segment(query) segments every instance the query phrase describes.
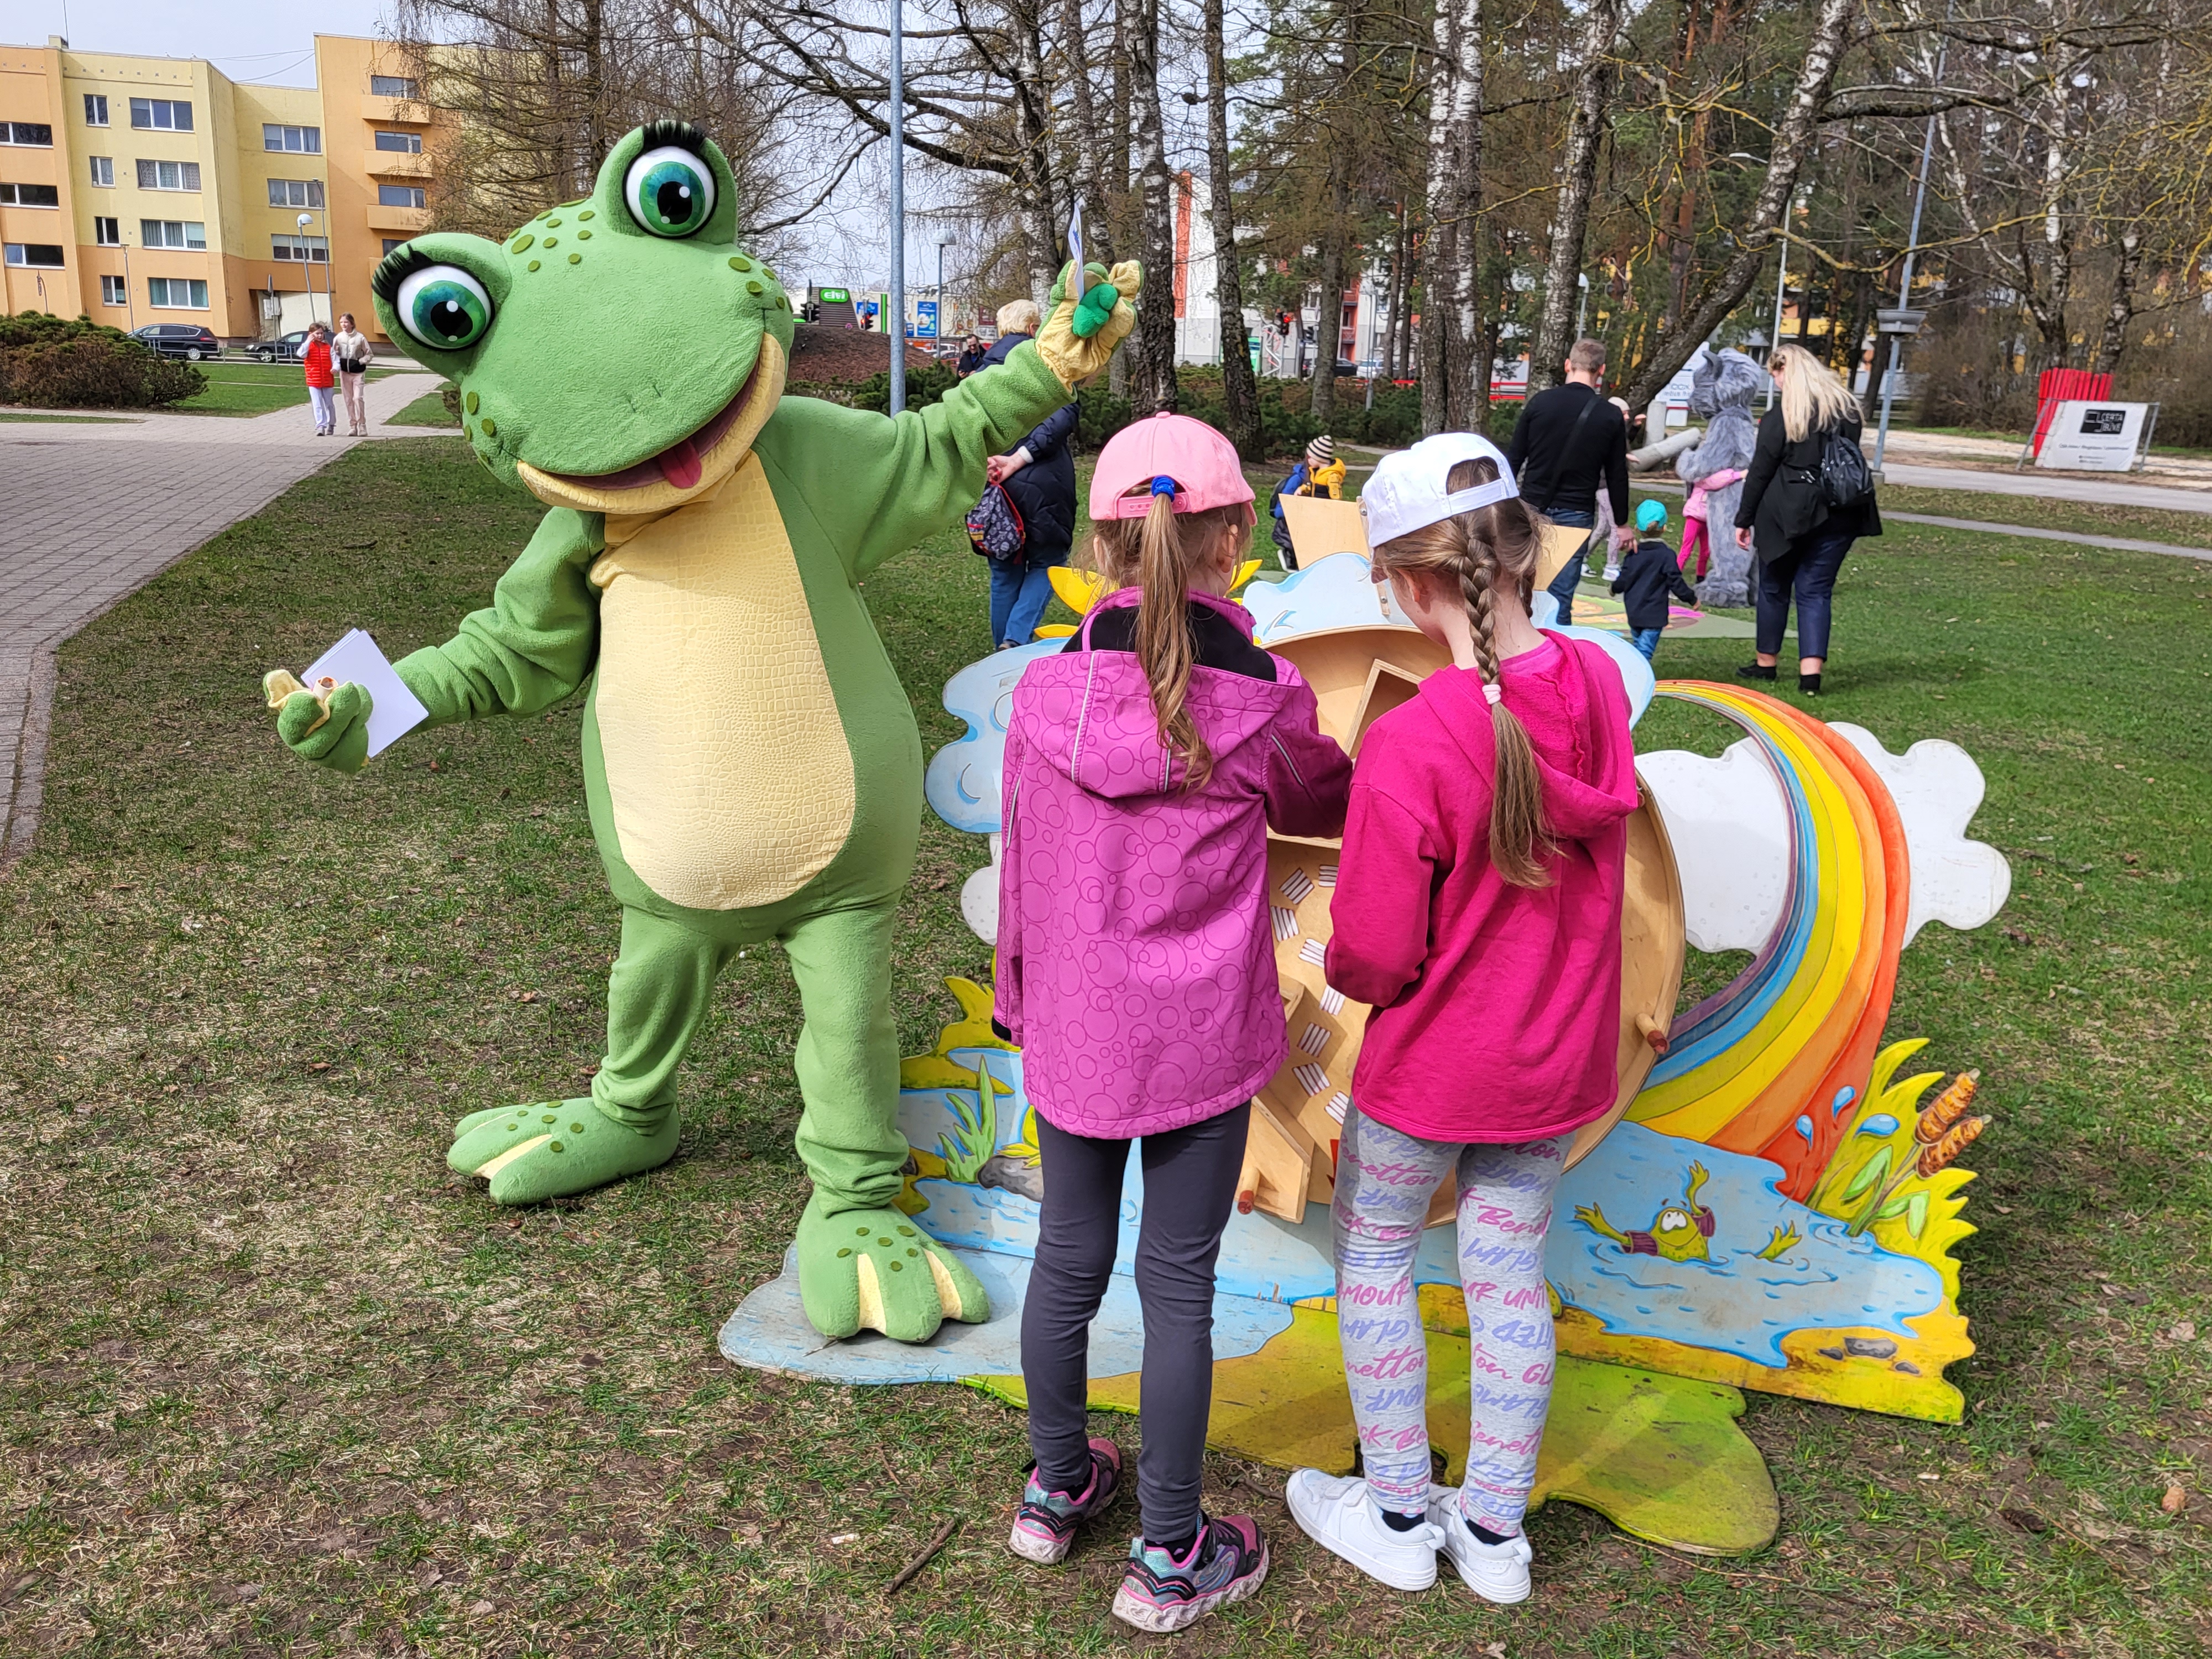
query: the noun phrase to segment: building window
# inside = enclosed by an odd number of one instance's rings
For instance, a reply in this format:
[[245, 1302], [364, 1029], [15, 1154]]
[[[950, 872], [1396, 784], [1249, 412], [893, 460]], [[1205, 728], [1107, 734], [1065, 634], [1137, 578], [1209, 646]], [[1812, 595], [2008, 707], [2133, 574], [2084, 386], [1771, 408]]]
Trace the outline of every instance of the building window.
[[391, 238], [382, 238], [382, 254], [387, 257], [406, 244], [406, 239]]
[[421, 209], [426, 206], [426, 195], [423, 187], [387, 185], [380, 185], [379, 189], [379, 206]]
[[88, 158], [91, 183], [95, 186], [111, 188], [114, 185], [112, 157], [94, 155]]
[[160, 308], [208, 309], [208, 292], [206, 281], [197, 279], [153, 277], [149, 279], [149, 305]]
[[52, 125], [48, 124], [0, 121], [0, 143], [21, 147], [52, 148], [53, 143]]
[[416, 133], [389, 131], [377, 131], [374, 134], [374, 149], [380, 151], [415, 154], [421, 154], [422, 148], [422, 136]]
[[0, 204], [39, 208], [58, 208], [59, 204], [58, 185], [0, 183]]
[[264, 125], [264, 151], [301, 154], [319, 154], [322, 152], [320, 128], [271, 125]]
[[113, 276], [104, 276], [100, 278], [102, 302], [105, 306], [119, 307], [127, 306], [128, 301], [125, 277]]
[[163, 248], [199, 252], [205, 251], [204, 223], [199, 222], [180, 222], [142, 218], [142, 245], [148, 248]]
[[328, 263], [327, 240], [324, 238], [283, 234], [272, 235], [272, 258], [278, 262], [313, 263]]
[[372, 75], [370, 84], [371, 95], [412, 100], [420, 100], [419, 82], [414, 78], [378, 75]]
[[191, 105], [187, 101], [132, 98], [131, 101], [131, 124], [134, 129], [190, 132], [193, 130]]
[[201, 169], [198, 162], [178, 162], [141, 159], [136, 162], [137, 183], [140, 189], [198, 192], [201, 188]]
[[85, 124], [89, 126], [104, 127], [110, 125], [107, 98], [102, 94], [85, 94], [83, 97]]
[[271, 178], [268, 181], [268, 205], [276, 208], [304, 208], [322, 209], [325, 204], [324, 182], [317, 179], [286, 179]]
[[61, 269], [64, 267], [64, 249], [59, 245], [25, 244], [5, 244], [4, 259], [7, 265], [47, 269]]
[[109, 216], [96, 216], [94, 221], [96, 246], [120, 246], [119, 219]]

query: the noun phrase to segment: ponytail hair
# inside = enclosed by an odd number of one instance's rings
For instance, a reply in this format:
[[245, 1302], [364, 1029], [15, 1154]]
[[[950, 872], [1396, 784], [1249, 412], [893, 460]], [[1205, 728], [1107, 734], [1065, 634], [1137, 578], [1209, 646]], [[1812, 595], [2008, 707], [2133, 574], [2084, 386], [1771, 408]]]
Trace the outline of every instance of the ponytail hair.
[[1183, 765], [1182, 788], [1195, 791], [1209, 780], [1215, 760], [1186, 703], [1198, 649], [1188, 615], [1191, 568], [1227, 526], [1244, 527], [1244, 504], [1179, 514], [1175, 512], [1172, 480], [1153, 479], [1151, 499], [1143, 517], [1099, 521], [1089, 546], [1088, 562], [1110, 591], [1135, 585], [1140, 591], [1135, 631], [1135, 653], [1147, 683], [1162, 743]]
[[[1386, 574], [1428, 572], [1455, 580], [1470, 625], [1478, 669], [1487, 688], [1498, 685], [1498, 660], [1494, 642], [1494, 615], [1498, 604], [1512, 604], [1526, 614], [1532, 599], [1540, 538], [1540, 522], [1520, 498], [1510, 497], [1395, 538], [1372, 550], [1376, 570]], [[1535, 757], [1524, 726], [1493, 690], [1488, 704], [1494, 754], [1489, 853], [1492, 865], [1510, 884], [1536, 890], [1551, 884], [1550, 860], [1557, 844], [1545, 813]], [[1454, 493], [1498, 480], [1500, 472], [1494, 461], [1479, 457], [1455, 463], [1446, 477], [1446, 489]]]

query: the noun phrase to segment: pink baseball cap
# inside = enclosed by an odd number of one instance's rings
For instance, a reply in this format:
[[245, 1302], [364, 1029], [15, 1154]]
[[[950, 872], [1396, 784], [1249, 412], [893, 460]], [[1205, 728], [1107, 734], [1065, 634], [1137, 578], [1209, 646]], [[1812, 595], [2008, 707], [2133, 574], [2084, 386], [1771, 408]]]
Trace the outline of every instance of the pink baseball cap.
[[1173, 510], [1181, 514], [1255, 501], [1255, 492], [1243, 476], [1235, 447], [1218, 430], [1194, 418], [1164, 412], [1131, 423], [1109, 441], [1100, 453], [1090, 489], [1089, 512], [1093, 522], [1144, 517], [1155, 494], [1169, 493], [1163, 482], [1172, 484]]

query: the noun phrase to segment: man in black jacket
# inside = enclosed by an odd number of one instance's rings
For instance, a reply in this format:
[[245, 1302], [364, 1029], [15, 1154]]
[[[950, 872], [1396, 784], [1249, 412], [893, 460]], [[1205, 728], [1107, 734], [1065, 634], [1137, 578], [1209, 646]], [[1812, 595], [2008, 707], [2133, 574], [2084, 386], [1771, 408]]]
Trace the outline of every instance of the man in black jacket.
[[[1045, 419], [1008, 453], [988, 458], [987, 482], [1002, 487], [1022, 519], [1026, 536], [1020, 556], [991, 562], [993, 645], [996, 649], [1028, 643], [1050, 599], [1050, 568], [1066, 563], [1071, 551], [1075, 511], [1075, 477], [1071, 442], [1078, 424], [1079, 408], [1072, 401]], [[1002, 334], [985, 357], [985, 367], [1002, 362], [1016, 343], [1032, 336], [1039, 324], [1039, 310], [1033, 302], [1019, 299], [1000, 308], [998, 318]]]
[[[1626, 424], [1619, 410], [1601, 395], [1607, 359], [1602, 343], [1586, 338], [1577, 341], [1565, 362], [1565, 381], [1527, 401], [1506, 452], [1524, 501], [1554, 523], [1578, 529], [1595, 528], [1599, 488], [1607, 490], [1615, 526], [1613, 545], [1624, 550], [1635, 543], [1629, 519]], [[1558, 622], [1563, 626], [1571, 621], [1573, 594], [1584, 570], [1586, 555], [1571, 559], [1548, 588], [1559, 603]]]

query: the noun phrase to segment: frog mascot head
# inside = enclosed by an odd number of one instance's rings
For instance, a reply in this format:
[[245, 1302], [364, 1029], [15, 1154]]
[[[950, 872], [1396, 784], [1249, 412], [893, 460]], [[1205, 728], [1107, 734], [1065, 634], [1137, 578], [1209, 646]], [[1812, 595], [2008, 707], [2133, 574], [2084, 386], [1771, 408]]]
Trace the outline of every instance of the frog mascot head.
[[[908, 1149], [896, 1122], [898, 1054], [890, 1005], [892, 928], [918, 837], [922, 756], [912, 712], [856, 589], [875, 564], [960, 521], [983, 487], [986, 466], [1098, 373], [1133, 324], [1137, 267], [1117, 266], [1070, 298], [1064, 276], [1040, 335], [923, 411], [888, 417], [783, 393], [794, 313], [776, 276], [736, 244], [738, 195], [724, 155], [692, 125], [664, 120], [629, 134], [605, 159], [589, 198], [550, 209], [499, 243], [453, 233], [422, 235], [387, 255], [372, 279], [380, 322], [401, 349], [459, 388], [465, 438], [488, 468], [548, 504], [536, 535], [454, 637], [394, 665], [435, 724], [544, 709], [585, 688], [583, 766], [593, 834], [622, 915], [621, 947], [610, 979], [607, 1048], [587, 1097], [499, 1107], [461, 1120], [447, 1161], [509, 1205], [539, 1201], [656, 1168], [676, 1153], [681, 1132], [677, 1073], [724, 963], [745, 946], [781, 942], [805, 1006], [794, 1065], [805, 1106], [795, 1142], [814, 1185], [793, 1244], [806, 1316], [830, 1337], [872, 1328], [909, 1341], [988, 1311], [981, 1284], [895, 1207]], [[279, 672], [266, 682], [282, 738], [304, 758], [350, 774], [364, 763], [369, 695], [357, 684], [307, 692]]]

